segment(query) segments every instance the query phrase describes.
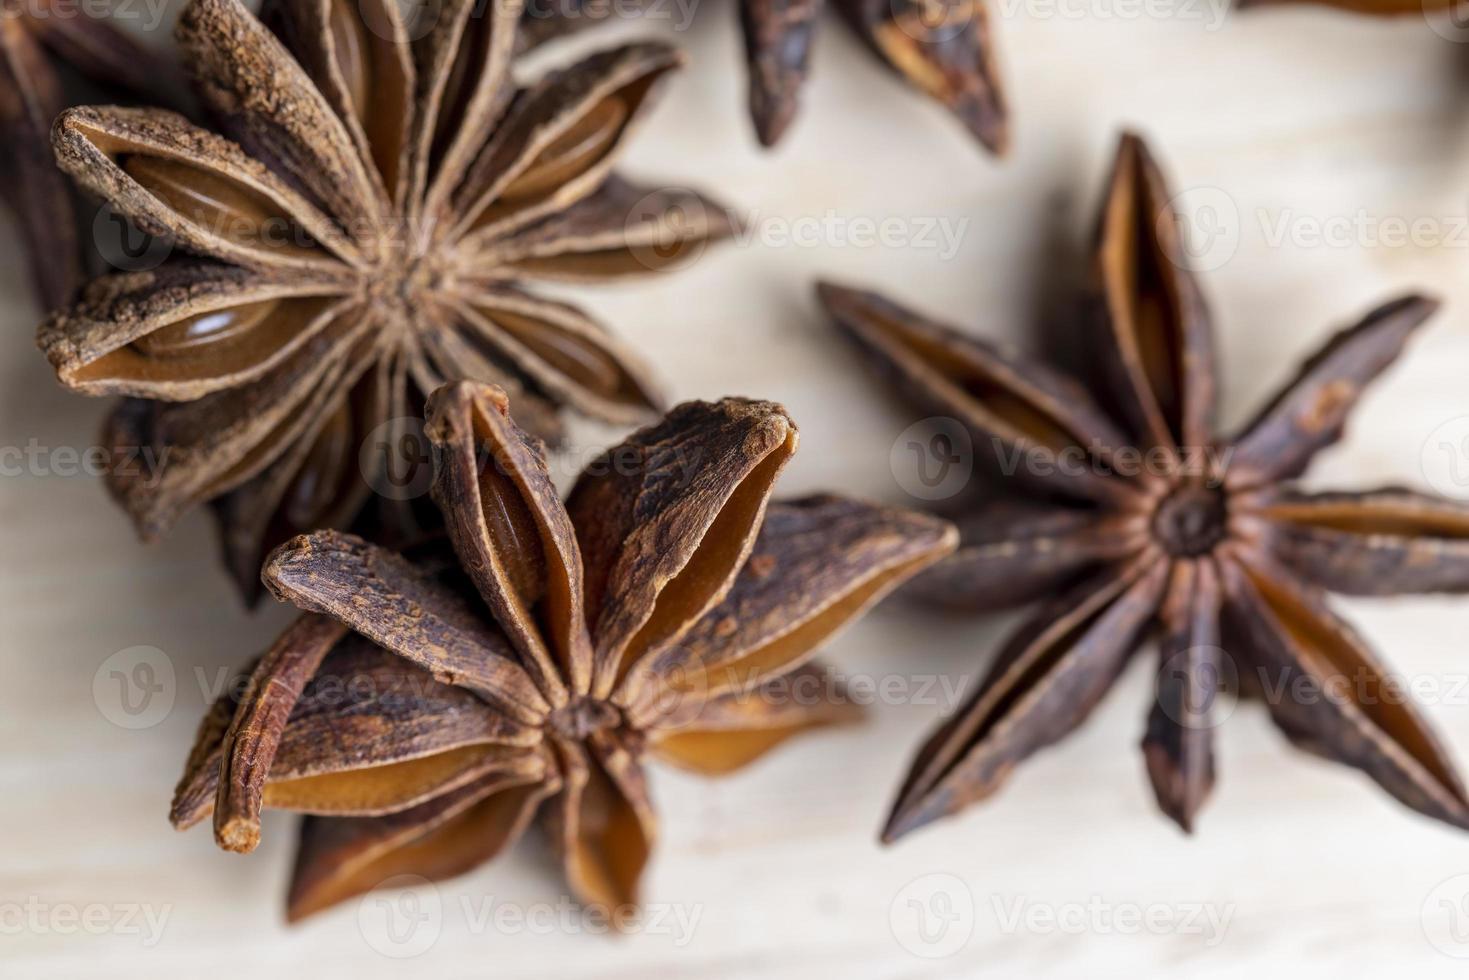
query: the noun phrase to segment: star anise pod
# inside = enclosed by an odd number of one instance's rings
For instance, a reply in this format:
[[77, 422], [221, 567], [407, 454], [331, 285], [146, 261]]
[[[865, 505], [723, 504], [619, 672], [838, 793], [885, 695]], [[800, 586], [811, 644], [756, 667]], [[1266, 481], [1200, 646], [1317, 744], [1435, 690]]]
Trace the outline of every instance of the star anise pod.
[[[108, 437], [118, 459], [109, 484], [146, 538], [159, 535], [195, 503], [213, 499], [221, 516], [227, 561], [242, 589], [252, 588], [267, 549], [303, 530], [352, 525], [391, 461], [357, 449], [385, 421], [420, 416], [423, 397], [444, 382], [468, 377], [515, 390], [520, 421], [554, 440], [561, 405], [619, 424], [652, 417], [658, 404], [637, 357], [579, 310], [526, 292], [527, 280], [597, 281], [662, 269], [731, 229], [725, 210], [691, 192], [642, 189], [611, 174], [615, 159], [659, 83], [682, 59], [666, 45], [636, 44], [598, 53], [523, 90], [510, 77], [519, 3], [455, 0], [437, 6], [435, 24], [414, 43], [393, 0], [271, 0], [262, 13], [280, 37], [235, 0], [191, 0], [179, 20], [179, 39], [201, 96], [233, 140], [159, 110], [73, 109], [57, 125], [57, 150], [63, 167], [147, 233], [172, 241], [178, 251], [156, 269], [111, 275], [90, 286], [80, 304], [43, 324], [39, 341], [65, 384], [86, 394], [134, 396], [111, 417]], [[381, 524], [414, 526], [406, 504], [383, 497]], [[139, 446], [159, 465], [135, 465]]]
[[0, 0], [0, 199], [15, 214], [26, 243], [36, 297], [47, 310], [70, 301], [81, 282], [86, 263], [78, 234], [76, 204], [67, 179], [56, 167], [51, 144], [52, 123], [69, 104], [67, 75], [78, 75], [119, 96], [171, 100], [175, 70], [104, 20], [84, 12], [76, 3], [63, 0]]
[[1331, 339], [1241, 432], [1222, 438], [1213, 427], [1217, 384], [1210, 316], [1183, 258], [1173, 195], [1141, 139], [1124, 137], [1100, 217], [1096, 250], [1101, 312], [1075, 332], [1084, 356], [1104, 369], [1091, 387], [1046, 364], [1010, 354], [870, 294], [825, 285], [821, 297], [841, 329], [924, 409], [967, 426], [978, 456], [1009, 461], [985, 474], [1010, 491], [968, 515], [957, 553], [913, 584], [914, 593], [963, 609], [997, 610], [1045, 600], [1033, 617], [1009, 638], [971, 699], [920, 749], [883, 834], [890, 841], [992, 794], [1023, 759], [1071, 733], [1090, 713], [1141, 645], [1156, 639], [1160, 660], [1157, 691], [1142, 746], [1161, 809], [1188, 830], [1214, 782], [1210, 707], [1225, 676], [1266, 703], [1275, 722], [1295, 744], [1366, 772], [1396, 799], [1428, 816], [1469, 828], [1469, 798], [1440, 742], [1361, 637], [1329, 608], [1325, 591], [1367, 595], [1469, 591], [1469, 506], [1391, 486], [1360, 493], [1311, 493], [1292, 485], [1319, 451], [1336, 442], [1365, 387], [1393, 362], [1436, 303], [1415, 295], [1395, 300]]
[[[994, 54], [994, 44], [985, 0], [832, 0], [838, 14], [878, 59], [912, 85], [946, 107], [991, 153], [1004, 154], [1009, 140], [1006, 102]], [[749, 79], [749, 108], [760, 143], [769, 148], [780, 140], [796, 116], [801, 88], [806, 81], [817, 18], [825, 7], [823, 0], [738, 0]], [[549, 5], [533, 0], [527, 3], [526, 41], [531, 45], [598, 22], [602, 18], [588, 8], [602, 6], [590, 0], [567, 0]]]
[[685, 404], [590, 464], [563, 506], [546, 470], [543, 447], [512, 423], [503, 391], [460, 381], [435, 393], [428, 404], [428, 432], [434, 447], [434, 493], [458, 559], [433, 567], [338, 532], [320, 532], [287, 542], [270, 557], [262, 574], [272, 594], [308, 611], [259, 662], [238, 705], [221, 698], [203, 723], [170, 817], [182, 829], [213, 815], [217, 839], [224, 848], [245, 852], [257, 846], [262, 805], [307, 812], [288, 905], [293, 921], [366, 891], [396, 873], [441, 878], [465, 872], [508, 847], [537, 812], [544, 818], [578, 899], [616, 908], [632, 902], [656, 832], [643, 766], [650, 756], [711, 776], [737, 770], [800, 731], [851, 719], [856, 709], [835, 684], [822, 684], [810, 660], [817, 647], [902, 581], [954, 548], [955, 528], [933, 517], [827, 496], [767, 505], [775, 480], [796, 449], [797, 429], [777, 404], [742, 400]]

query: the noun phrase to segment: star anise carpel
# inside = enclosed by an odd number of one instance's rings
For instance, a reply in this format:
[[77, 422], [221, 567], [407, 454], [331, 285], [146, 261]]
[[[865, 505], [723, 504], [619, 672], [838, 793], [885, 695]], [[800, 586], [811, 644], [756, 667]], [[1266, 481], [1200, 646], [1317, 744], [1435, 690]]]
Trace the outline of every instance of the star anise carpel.
[[1393, 486], [1359, 493], [1308, 492], [1293, 483], [1321, 450], [1337, 442], [1364, 389], [1392, 363], [1437, 304], [1418, 295], [1389, 302], [1329, 340], [1249, 423], [1233, 435], [1218, 434], [1214, 422], [1218, 382], [1211, 317], [1185, 261], [1171, 192], [1143, 141], [1127, 135], [1121, 145], [1102, 208], [1096, 247], [1097, 313], [1072, 332], [1098, 375], [1090, 385], [1043, 362], [1007, 352], [868, 293], [824, 285], [821, 298], [841, 330], [925, 411], [955, 420], [972, 433], [977, 461], [1006, 456], [1012, 465], [989, 474], [1003, 491], [964, 518], [961, 549], [912, 584], [914, 595], [954, 607], [984, 611], [1041, 602], [1033, 616], [1006, 640], [971, 698], [919, 750], [883, 833], [888, 842], [992, 794], [1025, 758], [1071, 733], [1090, 713], [1140, 647], [1155, 641], [1159, 659], [1157, 691], [1142, 740], [1147, 769], [1161, 809], [1189, 830], [1214, 783], [1212, 704], [1225, 676], [1266, 705], [1275, 723], [1299, 746], [1364, 771], [1400, 802], [1435, 819], [1469, 828], [1469, 800], [1447, 752], [1361, 636], [1331, 610], [1325, 592], [1370, 595], [1469, 591], [1469, 505]]
[[561, 854], [574, 896], [615, 910], [632, 904], [657, 831], [643, 766], [655, 758], [710, 776], [740, 769], [798, 732], [854, 719], [857, 709], [834, 682], [790, 690], [793, 679], [824, 674], [810, 658], [831, 636], [899, 584], [955, 547], [958, 532], [935, 517], [828, 496], [771, 504], [772, 486], [797, 447], [796, 427], [777, 404], [736, 399], [685, 404], [588, 465], [564, 504], [551, 482], [542, 445], [514, 424], [502, 390], [461, 381], [439, 390], [429, 401], [427, 432], [433, 444], [434, 499], [442, 511], [453, 553], [405, 556], [341, 532], [323, 531], [288, 541], [269, 557], [262, 576], [272, 594], [306, 611], [256, 665], [238, 703], [222, 697], [206, 717], [174, 801], [170, 819], [182, 829], [212, 816], [218, 842], [231, 851], [256, 847], [262, 806], [305, 812], [288, 913], [297, 920], [407, 872], [437, 880], [461, 873], [499, 854], [538, 813]]
[[[150, 448], [159, 466], [114, 469], [111, 487], [145, 536], [160, 535], [194, 504], [212, 500], [221, 517], [227, 561], [243, 589], [252, 588], [264, 552], [297, 532], [360, 520], [386, 463], [358, 450], [388, 420], [419, 417], [427, 392], [459, 378], [498, 383], [513, 392], [521, 422], [554, 441], [564, 406], [619, 425], [652, 418], [660, 404], [639, 358], [579, 309], [526, 291], [531, 281], [595, 282], [666, 269], [732, 229], [726, 210], [692, 192], [638, 187], [612, 172], [617, 158], [663, 80], [682, 63], [671, 47], [638, 43], [600, 52], [521, 89], [510, 78], [520, 4], [451, 0], [417, 41], [391, 0], [268, 0], [258, 21], [236, 0], [190, 0], [179, 21], [179, 39], [202, 100], [220, 124], [218, 133], [156, 109], [72, 109], [58, 123], [55, 146], [63, 168], [147, 233], [171, 243], [173, 252], [158, 268], [117, 273], [92, 284], [79, 304], [44, 323], [39, 340], [64, 384], [87, 394], [129, 396], [109, 424], [110, 446]], [[379, 524], [415, 526], [402, 501], [379, 496]]]
[[[1008, 112], [985, 0], [831, 0], [838, 15], [880, 62], [950, 111], [989, 152], [1003, 155], [1009, 144]], [[749, 111], [761, 145], [772, 148], [782, 139], [798, 113], [801, 91], [807, 80], [818, 18], [827, 7], [823, 0], [738, 0], [747, 66]], [[585, 0], [572, 0], [569, 6], [528, 3], [526, 19], [527, 43], [536, 44], [602, 20]]]
[[51, 129], [54, 121], [78, 93], [70, 90], [73, 75], [115, 96], [177, 102], [180, 93], [173, 91], [178, 74], [172, 65], [148, 51], [109, 22], [63, 0], [0, 0], [0, 198], [16, 217], [25, 240], [36, 298], [48, 310], [70, 301], [82, 280], [87, 261], [79, 240], [76, 203], [66, 177], [57, 169], [51, 146]]

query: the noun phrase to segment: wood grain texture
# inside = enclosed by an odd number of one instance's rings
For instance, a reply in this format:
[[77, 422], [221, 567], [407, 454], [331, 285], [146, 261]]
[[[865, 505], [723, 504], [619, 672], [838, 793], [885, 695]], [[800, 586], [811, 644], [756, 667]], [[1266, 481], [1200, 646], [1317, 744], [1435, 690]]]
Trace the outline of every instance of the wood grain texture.
[[[851, 679], [899, 678], [908, 695], [871, 704], [867, 724], [812, 736], [719, 783], [659, 770], [652, 781], [663, 822], [643, 898], [702, 910], [690, 943], [648, 932], [619, 939], [482, 922], [484, 909], [554, 907], [560, 892], [550, 860], [525, 849], [440, 889], [441, 929], [419, 958], [394, 960], [367, 943], [352, 905], [291, 932], [278, 913], [291, 867], [294, 817], [267, 813], [263, 847], [248, 862], [216, 851], [207, 833], [176, 835], [164, 819], [173, 780], [214, 688], [276, 636], [294, 614], [274, 606], [248, 617], [219, 569], [207, 516], [193, 513], [161, 544], [141, 546], [97, 479], [77, 475], [64, 450], [92, 447], [106, 403], [61, 392], [31, 342], [36, 320], [12, 227], [0, 229], [0, 610], [4, 610], [0, 692], [1, 972], [23, 978], [196, 977], [220, 970], [365, 980], [435, 969], [448, 976], [646, 978], [962, 977], [1259, 976], [1461, 978], [1464, 966], [1429, 943], [1422, 914], [1469, 865], [1469, 839], [1406, 814], [1347, 769], [1290, 754], [1258, 708], [1239, 706], [1216, 733], [1220, 785], [1191, 840], [1156, 815], [1142, 761], [1117, 747], [1142, 738], [1153, 660], [1135, 667], [1072, 740], [1034, 760], [997, 802], [891, 851], [876, 848], [877, 827], [911, 749], [975, 679], [975, 662], [1013, 623], [938, 619], [889, 605], [837, 639], [824, 658]], [[753, 238], [707, 254], [680, 276], [597, 298], [600, 317], [651, 358], [673, 401], [736, 394], [780, 400], [800, 422], [803, 450], [782, 481], [783, 496], [833, 488], [905, 504], [887, 455], [912, 418], [878, 398], [860, 363], [829, 332], [809, 288], [819, 275], [919, 297], [936, 314], [1024, 348], [1079, 259], [1117, 126], [1143, 129], [1191, 190], [1219, 189], [1242, 216], [1232, 258], [1200, 274], [1220, 330], [1222, 424], [1238, 426], [1302, 356], [1379, 297], [1421, 287], [1445, 299], [1445, 309], [1368, 400], [1345, 442], [1317, 465], [1320, 487], [1453, 484], [1454, 420], [1469, 415], [1469, 242], [1452, 234], [1469, 198], [1469, 47], [1448, 43], [1415, 18], [1388, 24], [1308, 10], [1264, 11], [1213, 25], [1203, 5], [1198, 18], [1044, 17], [1041, 3], [993, 9], [1016, 124], [1010, 161], [986, 162], [952, 121], [867, 60], [857, 43], [830, 29], [817, 47], [802, 119], [774, 157], [759, 154], [745, 127], [740, 49], [718, 4], [677, 41], [692, 49], [688, 85], [671, 87], [628, 162], [651, 172], [689, 174], [756, 216]], [[1430, 686], [1428, 713], [1460, 761], [1469, 757], [1468, 610], [1451, 600], [1343, 600], [1334, 607], [1392, 657], [1401, 676]], [[898, 943], [889, 920], [911, 882], [933, 873], [956, 874], [974, 894], [973, 935], [952, 958], [923, 960]], [[1231, 915], [1222, 941], [1179, 931], [1006, 928], [1012, 915], [1086, 907], [1096, 898], [1116, 909], [1211, 905]], [[119, 728], [118, 685], [137, 661], [108, 659], [140, 644], [160, 649], [172, 667], [173, 708], [149, 728]], [[854, 223], [897, 217], [968, 222], [956, 248], [862, 245]], [[49, 912], [143, 903], [167, 919], [158, 942], [117, 929], [95, 936]], [[1439, 224], [1442, 241], [1388, 248], [1350, 229], [1421, 218]], [[612, 435], [580, 427], [552, 472], [568, 481]], [[11, 908], [35, 901], [43, 927], [14, 931]], [[1312, 225], [1348, 226], [1344, 244], [1308, 244]], [[800, 229], [813, 230], [820, 245], [780, 244]], [[666, 23], [642, 22], [641, 33], [670, 38]]]

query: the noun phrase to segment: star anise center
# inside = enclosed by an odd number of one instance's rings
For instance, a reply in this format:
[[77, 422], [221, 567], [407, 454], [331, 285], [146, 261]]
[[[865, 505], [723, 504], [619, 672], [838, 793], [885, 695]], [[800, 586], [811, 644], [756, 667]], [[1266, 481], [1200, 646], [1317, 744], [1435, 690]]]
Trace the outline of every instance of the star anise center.
[[422, 239], [408, 228], [383, 242], [378, 260], [367, 276], [365, 288], [374, 301], [387, 304], [409, 315], [406, 322], [412, 322], [412, 312], [422, 308], [434, 292], [440, 289], [443, 279], [439, 257], [434, 251], [417, 244]]
[[1222, 489], [1198, 483], [1181, 483], [1159, 501], [1152, 518], [1152, 530], [1155, 538], [1168, 553], [1177, 557], [1195, 557], [1209, 552], [1226, 537], [1228, 526], [1228, 510], [1227, 499]]
[[621, 725], [623, 720], [622, 712], [614, 704], [585, 696], [571, 701], [550, 714], [546, 722], [547, 729], [553, 734], [570, 741], [582, 741], [597, 732], [612, 729]]

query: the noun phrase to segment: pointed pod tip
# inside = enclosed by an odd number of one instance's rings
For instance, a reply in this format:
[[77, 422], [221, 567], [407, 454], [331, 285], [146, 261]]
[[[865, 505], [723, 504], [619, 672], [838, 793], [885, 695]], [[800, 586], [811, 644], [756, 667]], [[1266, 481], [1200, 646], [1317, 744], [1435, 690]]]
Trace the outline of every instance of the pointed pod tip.
[[1164, 801], [1160, 796], [1158, 803], [1161, 812], [1186, 836], [1192, 837], [1195, 831], [1196, 821], [1196, 809], [1186, 806], [1182, 800]]
[[912, 824], [908, 814], [900, 810], [896, 810], [883, 828], [880, 834], [880, 842], [885, 846], [892, 846], [917, 827]]
[[1435, 315], [1442, 309], [1443, 303], [1437, 296], [1417, 292], [1408, 294], [1388, 305], [1397, 306], [1405, 313], [1415, 318], [1417, 323], [1422, 323]]
[[1132, 168], [1140, 166], [1145, 168], [1151, 166], [1154, 156], [1147, 139], [1140, 130], [1125, 127], [1120, 133], [1114, 159], [1114, 181], [1130, 179], [1135, 172]]
[[933, 807], [925, 806], [923, 798], [915, 799], [906, 791], [895, 804], [887, 822], [880, 835], [881, 842], [885, 845], [892, 845], [904, 837], [932, 822], [939, 814]]
[[786, 134], [795, 117], [794, 104], [778, 110], [770, 111], [759, 111], [752, 107], [751, 115], [757, 139], [762, 148], [769, 150], [777, 146]]
[[965, 127], [990, 155], [1002, 159], [1009, 155], [1012, 145], [1012, 132], [1004, 106], [996, 101], [982, 101], [955, 110]]

